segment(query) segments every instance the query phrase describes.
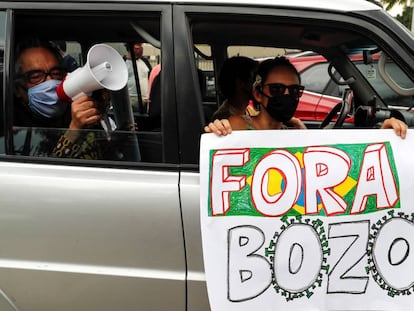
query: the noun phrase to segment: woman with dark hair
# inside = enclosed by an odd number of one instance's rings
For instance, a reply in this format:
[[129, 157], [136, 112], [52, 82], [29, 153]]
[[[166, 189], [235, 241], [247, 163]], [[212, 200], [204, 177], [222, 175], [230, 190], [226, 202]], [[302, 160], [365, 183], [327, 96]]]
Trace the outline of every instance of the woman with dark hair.
[[[255, 129], [259, 130], [278, 129], [286, 129], [288, 124], [290, 128], [301, 129], [307, 129], [302, 121], [293, 116], [296, 110], [299, 100], [303, 93], [304, 88], [301, 84], [300, 76], [294, 66], [284, 57], [277, 57], [262, 62], [259, 66], [258, 72], [253, 88], [253, 98], [260, 112], [257, 116], [241, 115], [233, 115], [226, 119], [217, 119], [206, 126], [204, 131], [214, 133], [220, 136], [230, 134], [232, 130], [244, 130]], [[408, 126], [403, 122], [395, 118], [388, 118], [383, 123], [381, 129], [393, 129], [398, 136], [405, 138]]]
[[287, 128], [285, 123], [289, 122], [290, 125], [295, 128], [305, 129], [306, 127], [299, 119], [292, 117], [297, 107], [299, 99], [303, 92], [304, 88], [300, 83], [300, 77], [294, 66], [285, 57], [279, 57], [263, 61], [259, 66], [255, 81], [253, 85], [252, 96], [257, 108], [260, 112], [257, 116], [243, 115], [232, 115], [226, 120], [219, 120], [217, 119], [205, 128], [206, 132], [214, 132], [219, 134], [220, 129], [230, 128], [236, 130], [259, 129], [280, 129]]

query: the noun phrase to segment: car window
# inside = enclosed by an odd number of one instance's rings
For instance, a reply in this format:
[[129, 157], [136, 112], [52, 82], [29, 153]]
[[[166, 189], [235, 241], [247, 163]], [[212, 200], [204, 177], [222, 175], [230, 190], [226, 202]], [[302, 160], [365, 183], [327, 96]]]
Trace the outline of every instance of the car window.
[[67, 54], [74, 58], [74, 59], [77, 63], [78, 64], [83, 64], [84, 62], [82, 53], [82, 49], [80, 43], [75, 41], [65, 41], [67, 50], [66, 49]]
[[[87, 83], [98, 85], [84, 94], [94, 97], [95, 107], [101, 111], [101, 120], [76, 131], [67, 129], [71, 124], [71, 111], [73, 104], [68, 105], [60, 116], [46, 121], [41, 111], [33, 111], [30, 105], [25, 105], [24, 98], [16, 96], [13, 102], [14, 117], [13, 122], [13, 153], [18, 155], [42, 157], [79, 159], [163, 163], [163, 156], [161, 120], [161, 70], [160, 13], [110, 14], [98, 14], [91, 18], [86, 14], [76, 16], [77, 22], [68, 32], [63, 31], [47, 33], [45, 29], [65, 29], [72, 17], [68, 14], [62, 14], [58, 18], [50, 19], [51, 12], [46, 12], [44, 16], [17, 12], [16, 17], [16, 47], [27, 39], [27, 25], [30, 25], [30, 36], [57, 45], [64, 41], [66, 50], [62, 55], [71, 57], [73, 63], [77, 63], [77, 69], [70, 69], [63, 86], [63, 90], [69, 84], [68, 80], [73, 81], [84, 78], [80, 70], [96, 72], [98, 57], [92, 51], [98, 45], [104, 45], [106, 50], [97, 54], [107, 53], [108, 62], [115, 64], [111, 69], [111, 73], [103, 79], [88, 77]], [[136, 43], [141, 44], [144, 51], [139, 58], [131, 56], [127, 49]], [[117, 84], [124, 72], [124, 65], [128, 72], [128, 80], [126, 86], [120, 89]], [[83, 85], [70, 82], [80, 89]], [[99, 30], [95, 29], [97, 25], [101, 25]], [[101, 97], [106, 99], [102, 105]], [[154, 68], [153, 77], [149, 78]], [[105, 60], [98, 60], [103, 64]], [[34, 114], [34, 121], [30, 118]], [[45, 23], [48, 19], [47, 28]], [[133, 60], [137, 61], [135, 66]]]
[[[302, 83], [305, 87], [305, 96], [301, 96], [296, 115], [306, 122], [322, 121], [324, 117], [339, 100], [345, 87], [337, 84], [331, 80], [328, 71], [329, 62], [321, 55], [314, 51], [308, 50], [304, 51], [283, 46], [279, 46], [277, 41], [272, 42], [273, 46], [263, 45], [257, 45], [257, 41], [253, 41], [250, 45], [230, 45], [220, 43], [214, 50], [216, 54], [212, 55], [217, 67], [215, 75], [219, 74], [221, 65], [223, 61], [222, 56], [229, 58], [235, 56], [245, 56], [260, 62], [267, 59], [282, 56], [288, 58], [298, 71], [301, 76]], [[213, 113], [211, 110], [212, 106], [216, 111], [223, 101], [220, 95], [218, 98], [211, 98], [209, 103], [203, 102], [204, 109], [208, 121]], [[200, 69], [200, 63], [205, 61], [197, 53], [198, 48], [195, 47], [196, 63]], [[325, 99], [322, 95], [328, 95], [336, 98]], [[339, 74], [335, 72], [336, 76], [341, 79]], [[210, 102], [214, 100], [214, 106]], [[215, 80], [211, 80], [211, 85]], [[309, 94], [310, 91], [315, 94]], [[214, 90], [218, 87], [214, 86]], [[206, 107], [210, 108], [207, 111]]]
[[211, 47], [207, 44], [201, 44], [194, 47], [195, 62], [197, 68], [202, 97], [203, 101], [214, 101], [216, 96], [215, 81], [215, 76], [214, 65], [213, 60], [211, 56]]
[[[380, 73], [378, 66], [378, 60], [380, 56], [379, 54], [374, 54], [371, 61], [365, 63], [361, 61], [355, 62], [356, 67], [372, 86], [387, 106], [404, 107], [409, 108], [414, 105], [414, 101], [412, 96], [404, 96], [399, 94], [390, 87], [384, 80]], [[405, 89], [409, 89], [414, 87], [414, 83], [398, 65], [388, 57], [385, 66], [386, 73], [400, 86]], [[359, 53], [351, 55], [351, 59], [356, 57], [363, 58], [363, 56]]]
[[216, 99], [217, 95], [216, 88], [216, 74], [215, 65], [213, 61], [211, 47], [209, 44], [199, 44], [194, 46], [194, 55], [197, 72], [198, 83], [200, 87], [201, 98], [203, 103], [204, 120], [210, 121], [214, 112], [217, 108]]
[[[323, 94], [330, 79], [328, 72], [328, 67], [329, 63], [323, 63], [317, 64], [305, 69], [300, 72], [302, 83], [305, 87], [305, 91], [309, 91]], [[328, 95], [333, 95], [332, 93]]]
[[278, 56], [287, 54], [289, 51], [283, 48], [273, 47], [246, 45], [232, 45], [227, 47], [227, 56], [230, 57], [234, 56], [243, 55], [259, 60], [266, 58]]
[[[123, 45], [118, 45], [118, 48], [126, 61], [128, 68], [128, 93], [130, 102], [133, 108], [134, 115], [139, 116], [146, 116], [150, 110], [152, 84], [159, 73], [157, 66], [160, 65], [160, 49], [146, 42], [140, 42], [140, 47], [142, 50], [142, 55], [139, 59], [135, 59], [137, 64], [136, 71], [133, 65], [132, 60], [133, 55], [128, 50], [135, 50], [137, 46], [135, 42], [128, 42]], [[154, 87], [153, 92], [159, 90]], [[140, 93], [141, 97], [137, 96], [138, 92]]]

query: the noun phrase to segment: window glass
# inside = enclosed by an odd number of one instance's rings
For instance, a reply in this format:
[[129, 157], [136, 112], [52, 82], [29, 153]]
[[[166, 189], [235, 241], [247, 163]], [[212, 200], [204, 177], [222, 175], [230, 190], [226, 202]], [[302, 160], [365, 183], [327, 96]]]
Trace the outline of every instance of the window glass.
[[82, 49], [80, 44], [79, 42], [71, 41], [66, 41], [67, 49], [66, 53], [72, 57], [78, 64], [84, 64], [82, 53]]
[[227, 50], [228, 57], [236, 56], [241, 55], [250, 57], [258, 60], [270, 57], [280, 56], [286, 54], [287, 50], [283, 48], [272, 47], [254, 46], [242, 46], [238, 45], [240, 46], [229, 46]]
[[40, 128], [14, 127], [15, 155], [46, 157], [71, 158], [93, 160], [128, 161], [138, 161], [140, 158], [137, 136], [128, 131], [115, 131], [110, 133], [100, 130], [95, 130], [91, 129], [78, 131], [78, 137], [77, 141], [82, 141], [75, 149], [73, 146], [73, 142], [66, 138], [67, 134], [66, 130], [51, 130], [47, 128]]
[[356, 67], [375, 90], [378, 95], [388, 107], [411, 108], [414, 104], [414, 102], [412, 97], [397, 91], [391, 87], [386, 82], [386, 80], [393, 80], [401, 89], [413, 89], [412, 94], [414, 94], [414, 83], [406, 74], [391, 58], [387, 57], [385, 63], [385, 69], [386, 75], [385, 77], [380, 74], [379, 66], [379, 60], [382, 54], [376, 46], [372, 45], [359, 49], [352, 49], [348, 51], [348, 57], [354, 63]]
[[[368, 64], [364, 64], [363, 62], [356, 62], [356, 66], [363, 75], [376, 91], [381, 98], [388, 106], [404, 107], [411, 108], [414, 104], [413, 96], [404, 96], [398, 93], [394, 90], [384, 81], [384, 77], [381, 76], [378, 66], [379, 55], [375, 55], [372, 62]], [[414, 82], [409, 78], [399, 66], [390, 59], [388, 57], [385, 66], [385, 70], [390, 79], [391, 79], [403, 89], [414, 89]]]
[[[122, 55], [124, 55], [128, 70], [128, 89], [129, 99], [135, 115], [148, 115], [150, 109], [152, 84], [160, 71], [160, 50], [149, 43], [143, 42], [137, 42], [131, 41], [117, 47]], [[136, 62], [136, 66], [132, 63], [134, 58]], [[158, 91], [154, 88], [153, 92]], [[140, 94], [140, 99], [138, 96]]]
[[216, 76], [215, 67], [212, 56], [211, 46], [207, 44], [198, 44], [194, 46], [194, 54], [201, 97], [202, 98], [204, 117], [207, 123], [210, 121], [214, 112], [217, 108], [216, 99], [217, 95], [216, 86]]
[[194, 47], [194, 52], [198, 75], [200, 85], [201, 95], [204, 102], [215, 101], [216, 94], [215, 83], [215, 76], [214, 65], [211, 52], [211, 47], [207, 44], [199, 44]]
[[330, 79], [328, 73], [328, 69], [329, 63], [321, 63], [310, 67], [301, 72], [301, 77], [302, 83], [305, 87], [305, 90], [318, 93], [323, 94], [328, 83]]
[[[117, 15], [96, 15], [92, 17], [80, 14], [76, 17], [76, 23], [71, 22], [71, 16], [64, 15], [51, 19], [49, 15], [16, 14], [16, 64], [22, 64], [14, 74], [18, 85], [13, 104], [14, 116], [13, 122], [14, 144], [14, 154], [41, 157], [59, 157], [80, 159], [122, 161], [161, 162], [163, 158], [161, 123], [160, 65], [161, 46], [160, 39], [160, 15], [155, 13], [132, 16], [128, 14], [122, 15], [118, 11]], [[35, 63], [26, 63], [21, 60], [40, 46], [47, 45], [52, 58], [46, 69], [40, 67]], [[63, 68], [67, 73], [66, 77], [60, 73]], [[58, 61], [55, 65], [56, 54]]]

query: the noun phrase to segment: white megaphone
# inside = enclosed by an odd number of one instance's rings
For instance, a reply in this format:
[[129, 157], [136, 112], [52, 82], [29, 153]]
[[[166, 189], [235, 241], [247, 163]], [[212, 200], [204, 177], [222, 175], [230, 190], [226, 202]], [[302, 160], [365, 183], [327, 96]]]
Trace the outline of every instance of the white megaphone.
[[85, 65], [68, 74], [57, 89], [57, 93], [60, 100], [66, 101], [70, 102], [83, 95], [87, 95], [90, 96], [93, 91], [104, 88], [113, 91], [121, 90], [126, 85], [128, 78], [128, 72], [125, 62], [119, 53], [113, 48], [104, 44], [96, 44], [89, 49], [87, 56], [87, 61]]

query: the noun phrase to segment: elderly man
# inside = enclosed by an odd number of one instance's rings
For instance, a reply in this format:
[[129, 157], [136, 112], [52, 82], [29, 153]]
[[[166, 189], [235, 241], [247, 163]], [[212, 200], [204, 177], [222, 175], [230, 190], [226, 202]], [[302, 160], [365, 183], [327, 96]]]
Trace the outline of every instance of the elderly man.
[[[17, 50], [15, 86], [14, 126], [30, 127], [69, 128], [60, 139], [54, 151], [55, 155], [83, 158], [100, 158], [95, 146], [85, 146], [81, 129], [90, 128], [95, 125], [100, 126], [99, 122], [102, 117], [100, 111], [102, 102], [109, 103], [109, 94], [99, 93], [100, 97], [95, 99], [85, 95], [76, 99], [71, 103], [64, 102], [58, 99], [56, 89], [66, 75], [66, 71], [61, 66], [61, 57], [58, 51], [48, 43], [35, 40], [21, 44]], [[85, 151], [93, 153], [93, 156], [86, 155]], [[94, 141], [88, 135], [88, 141]], [[74, 147], [69, 151], [68, 146]], [[61, 150], [65, 146], [65, 150]]]
[[93, 99], [87, 96], [83, 96], [77, 99], [70, 104], [59, 100], [56, 93], [56, 89], [66, 75], [66, 71], [60, 65], [61, 57], [58, 51], [53, 48], [50, 44], [36, 40], [20, 45], [17, 52], [16, 65], [15, 94], [17, 98], [14, 108], [14, 126], [20, 126], [43, 127], [69, 127], [69, 129], [77, 130], [97, 123], [101, 117]]

